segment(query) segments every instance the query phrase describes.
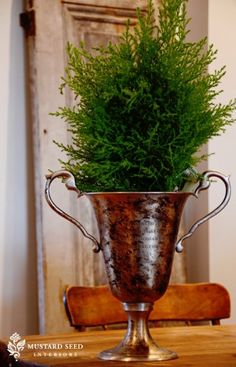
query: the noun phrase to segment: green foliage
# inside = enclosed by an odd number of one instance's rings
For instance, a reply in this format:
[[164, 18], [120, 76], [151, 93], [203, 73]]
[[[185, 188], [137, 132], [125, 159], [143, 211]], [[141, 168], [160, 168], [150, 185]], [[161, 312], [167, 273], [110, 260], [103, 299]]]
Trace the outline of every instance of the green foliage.
[[203, 158], [196, 155], [199, 147], [211, 138], [223, 132], [225, 127], [233, 122], [232, 114], [236, 105], [234, 100], [225, 105], [215, 103], [215, 98], [220, 92], [217, 88], [225, 71], [225, 67], [211, 74], [206, 73], [208, 66], [216, 58], [216, 52], [211, 45], [207, 50], [207, 40], [203, 39], [196, 43], [186, 42], [188, 20], [186, 12], [186, 0], [162, 0], [159, 16], [159, 27], [154, 27], [153, 4], [148, 0], [148, 12], [143, 17], [138, 9], [138, 24], [133, 30], [128, 23], [119, 44], [110, 44], [106, 47], [98, 47], [95, 54], [88, 53], [82, 43], [79, 48], [69, 44], [67, 49], [68, 55], [68, 65], [62, 87], [68, 86], [77, 98], [75, 107], [61, 107], [56, 114], [66, 121], [72, 134], [72, 145], [66, 146], [57, 142], [59, 147], [67, 153], [68, 161], [61, 164], [75, 175], [78, 187], [85, 191], [172, 191], [183, 187], [185, 179], [185, 171]]

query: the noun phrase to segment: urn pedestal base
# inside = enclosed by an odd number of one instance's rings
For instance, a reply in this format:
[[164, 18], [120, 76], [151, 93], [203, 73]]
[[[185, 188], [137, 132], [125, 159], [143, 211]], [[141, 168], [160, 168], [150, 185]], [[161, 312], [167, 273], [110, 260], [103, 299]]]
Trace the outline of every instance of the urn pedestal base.
[[123, 340], [114, 348], [104, 351], [99, 354], [99, 358], [105, 360], [135, 361], [155, 361], [168, 360], [178, 358], [177, 353], [159, 347], [154, 341], [151, 336], [148, 327], [148, 318], [152, 308], [152, 303], [124, 303], [124, 309], [128, 315], [128, 326], [126, 334]]

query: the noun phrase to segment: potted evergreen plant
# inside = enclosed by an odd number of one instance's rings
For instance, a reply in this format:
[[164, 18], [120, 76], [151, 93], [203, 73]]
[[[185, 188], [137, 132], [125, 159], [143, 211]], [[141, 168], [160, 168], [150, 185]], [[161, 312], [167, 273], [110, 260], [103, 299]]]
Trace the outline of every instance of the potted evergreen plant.
[[59, 108], [56, 115], [66, 120], [72, 133], [73, 144], [68, 146], [58, 144], [67, 154], [69, 158], [67, 162], [63, 162], [63, 167], [73, 173], [79, 188], [85, 191], [170, 191], [183, 189], [186, 178], [186, 170], [193, 166], [206, 157], [197, 155], [199, 148], [211, 138], [223, 132], [225, 127], [233, 122], [231, 114], [235, 108], [235, 100], [226, 105], [215, 104], [215, 98], [221, 92], [217, 89], [225, 72], [225, 66], [211, 74], [207, 73], [207, 68], [216, 57], [216, 52], [211, 45], [206, 51], [207, 42], [206, 38], [194, 43], [186, 42], [188, 19], [186, 13], [186, 0], [164, 0], [161, 4], [159, 15], [159, 25], [154, 27], [152, 1], [148, 2], [148, 13], [143, 19], [138, 11], [138, 26], [132, 31], [128, 25], [120, 43], [98, 48], [95, 55], [87, 52], [83, 43], [80, 48], [68, 44], [68, 65], [62, 87], [68, 86], [78, 100], [76, 106]]
[[[159, 348], [150, 337], [147, 326], [147, 318], [154, 301], [163, 295], [168, 284], [181, 214], [186, 200], [192, 193], [185, 191], [188, 181], [199, 182], [194, 194], [208, 187], [212, 176], [220, 178], [226, 186], [226, 196], [217, 209], [195, 224], [183, 239], [190, 236], [198, 225], [223, 209], [230, 197], [229, 179], [218, 173], [209, 171], [202, 175], [198, 174], [193, 167], [205, 157], [198, 155], [199, 148], [211, 138], [223, 132], [225, 127], [233, 122], [232, 113], [235, 108], [235, 100], [225, 105], [215, 103], [215, 99], [220, 92], [217, 88], [225, 72], [224, 67], [209, 75], [207, 68], [216, 57], [216, 52], [211, 45], [206, 51], [207, 39], [192, 43], [186, 41], [189, 21], [186, 10], [187, 0], [161, 0], [158, 26], [154, 25], [154, 13], [152, 0], [148, 0], [147, 13], [143, 16], [137, 10], [138, 24], [133, 30], [128, 23], [119, 43], [97, 48], [95, 54], [86, 51], [86, 45], [81, 44], [79, 48], [68, 44], [68, 64], [61, 88], [68, 87], [75, 94], [75, 106], [60, 107], [56, 115], [67, 121], [72, 137], [72, 145], [57, 144], [68, 155], [68, 160], [62, 164], [64, 170], [48, 175], [46, 187], [46, 197], [50, 206], [61, 215], [76, 224], [84, 234], [94, 242], [96, 251], [102, 250], [109, 282], [113, 294], [122, 302], [129, 316], [128, 331], [124, 341], [114, 349], [100, 353], [100, 358], [127, 360], [159, 360], [175, 358], [177, 354]], [[86, 192], [95, 211], [100, 233], [100, 241], [89, 235], [80, 223], [59, 209], [53, 202], [50, 195], [50, 184], [57, 177], [65, 178], [67, 187], [78, 192], [79, 196]], [[177, 245], [177, 250], [182, 251], [181, 240]], [[79, 190], [74, 185], [74, 176]]]

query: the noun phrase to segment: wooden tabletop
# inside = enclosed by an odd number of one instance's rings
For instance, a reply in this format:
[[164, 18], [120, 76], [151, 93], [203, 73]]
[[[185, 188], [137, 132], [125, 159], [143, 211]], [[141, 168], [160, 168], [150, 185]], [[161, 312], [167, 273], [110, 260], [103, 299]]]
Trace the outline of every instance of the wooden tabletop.
[[49, 336], [25, 336], [26, 346], [23, 352], [21, 352], [21, 359], [49, 366], [66, 367], [84, 366], [93, 367], [99, 366], [116, 367], [124, 366], [129, 367], [138, 366], [183, 367], [192, 367], [196, 366], [209, 367], [236, 367], [236, 325], [222, 325], [218, 326], [213, 326], [171, 327], [151, 329], [151, 333], [158, 345], [172, 350], [178, 353], [179, 358], [171, 361], [155, 362], [134, 362], [102, 361], [97, 358], [98, 353], [103, 350], [114, 346], [122, 340], [125, 330], [95, 331], [67, 334], [61, 334]]

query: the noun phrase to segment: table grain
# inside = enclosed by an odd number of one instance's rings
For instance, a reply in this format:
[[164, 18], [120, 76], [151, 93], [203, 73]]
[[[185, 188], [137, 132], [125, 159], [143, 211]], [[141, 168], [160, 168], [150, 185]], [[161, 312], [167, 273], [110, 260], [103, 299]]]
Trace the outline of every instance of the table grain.
[[[126, 366], [131, 367], [136, 366], [183, 367], [193, 367], [197, 366], [208, 367], [236, 367], [236, 325], [219, 325], [215, 326], [205, 326], [175, 327], [155, 328], [151, 329], [151, 334], [159, 346], [167, 348], [177, 352], [179, 358], [174, 360], [153, 362], [133, 362], [103, 361], [96, 358], [100, 351], [114, 346], [120, 342], [124, 335], [125, 331], [121, 330], [92, 331], [86, 332], [74, 332], [70, 334], [45, 335], [25, 336], [26, 344], [25, 350], [21, 354], [21, 359], [49, 366], [66, 367], [86, 366], [91, 367], [111, 366], [115, 367]], [[39, 350], [33, 345], [46, 344], [58, 346], [63, 349]], [[83, 348], [79, 349], [82, 343]]]

